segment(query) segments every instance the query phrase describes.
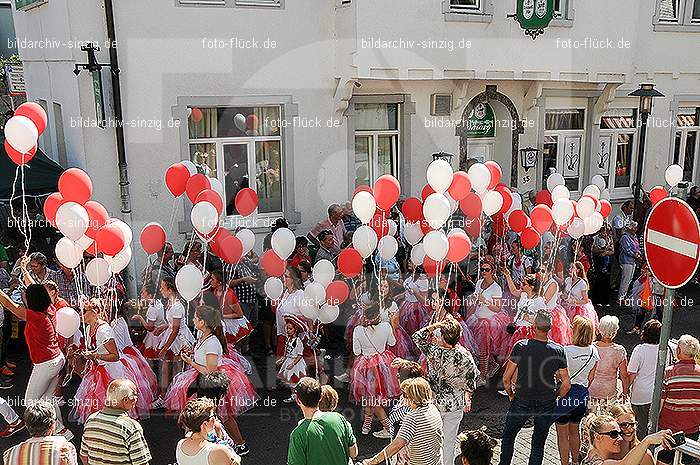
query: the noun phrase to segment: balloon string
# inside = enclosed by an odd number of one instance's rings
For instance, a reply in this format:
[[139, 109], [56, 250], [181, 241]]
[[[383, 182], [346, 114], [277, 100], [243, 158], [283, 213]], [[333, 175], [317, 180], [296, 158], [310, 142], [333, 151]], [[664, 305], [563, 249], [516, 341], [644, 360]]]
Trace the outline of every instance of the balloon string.
[[21, 183], [22, 191], [23, 213], [23, 220], [26, 215], [26, 222], [24, 223], [25, 233], [25, 245], [26, 250], [29, 250], [29, 246], [31, 242], [32, 234], [29, 213], [27, 204], [26, 200], [25, 189], [25, 174], [24, 170], [26, 165], [21, 165], [21, 176], [22, 178]]

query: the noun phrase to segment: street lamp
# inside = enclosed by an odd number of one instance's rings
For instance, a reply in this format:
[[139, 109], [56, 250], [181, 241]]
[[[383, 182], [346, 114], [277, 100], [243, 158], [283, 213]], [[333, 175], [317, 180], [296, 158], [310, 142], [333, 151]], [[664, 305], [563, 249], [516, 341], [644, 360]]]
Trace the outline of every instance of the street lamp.
[[629, 96], [640, 96], [639, 111], [641, 117], [640, 138], [638, 146], [638, 152], [636, 172], [636, 181], [634, 193], [634, 208], [636, 218], [644, 219], [641, 216], [640, 194], [642, 178], [643, 163], [646, 138], [647, 120], [652, 111], [653, 101], [653, 97], [664, 97], [662, 93], [655, 89], [653, 83], [642, 83], [638, 89], [630, 93]]
[[442, 151], [435, 153], [432, 154], [433, 161], [440, 159], [444, 160], [451, 164], [452, 160], [454, 156], [453, 154]]

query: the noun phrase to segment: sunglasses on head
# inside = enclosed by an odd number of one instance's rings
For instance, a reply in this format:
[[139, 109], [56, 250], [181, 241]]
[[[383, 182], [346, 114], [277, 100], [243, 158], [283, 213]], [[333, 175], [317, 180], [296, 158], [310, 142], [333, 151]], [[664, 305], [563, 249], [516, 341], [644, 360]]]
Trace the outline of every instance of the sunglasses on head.
[[603, 435], [609, 436], [613, 440], [617, 439], [623, 435], [622, 431], [618, 430], [611, 430], [613, 431], [605, 432], [598, 432], [598, 434]]

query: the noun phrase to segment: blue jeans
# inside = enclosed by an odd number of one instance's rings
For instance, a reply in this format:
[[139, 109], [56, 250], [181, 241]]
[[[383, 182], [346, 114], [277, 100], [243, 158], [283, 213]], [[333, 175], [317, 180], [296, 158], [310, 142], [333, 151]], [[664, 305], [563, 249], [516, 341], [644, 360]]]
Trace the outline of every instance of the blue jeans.
[[527, 400], [515, 398], [512, 402], [507, 413], [502, 438], [501, 453], [499, 465], [510, 465], [512, 461], [516, 436], [530, 418], [534, 418], [534, 429], [531, 444], [531, 450], [528, 465], [542, 465], [546, 439], [550, 428], [554, 421], [553, 411], [555, 406], [555, 401], [547, 401]]

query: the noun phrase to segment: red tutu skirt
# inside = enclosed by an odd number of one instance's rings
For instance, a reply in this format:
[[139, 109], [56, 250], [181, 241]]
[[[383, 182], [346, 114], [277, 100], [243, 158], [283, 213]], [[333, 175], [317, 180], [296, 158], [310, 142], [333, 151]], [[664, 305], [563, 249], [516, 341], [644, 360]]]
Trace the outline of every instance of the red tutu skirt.
[[572, 341], [572, 335], [571, 324], [566, 312], [562, 306], [558, 305], [550, 310], [552, 318], [552, 326], [549, 335], [550, 339], [563, 346], [571, 345]]
[[147, 360], [159, 360], [159, 348], [163, 341], [162, 336], [155, 336], [152, 332], [148, 332], [144, 338], [143, 343], [139, 345], [139, 349]]
[[517, 326], [515, 332], [511, 338], [509, 355], [511, 351], [512, 353], [512, 349], [517, 342], [524, 339], [532, 339], [534, 336], [534, 326], [527, 326], [521, 325], [523, 326]]
[[365, 403], [377, 405], [385, 402], [391, 399], [399, 397], [400, 393], [400, 389], [398, 379], [398, 371], [391, 367], [391, 363], [396, 357], [389, 349], [383, 352], [369, 356], [363, 355], [356, 357], [352, 370], [352, 379], [350, 388], [351, 400], [357, 403]]
[[252, 367], [249, 361], [236, 349], [234, 344], [227, 344], [228, 353], [223, 356], [232, 360], [244, 372], [249, 375], [252, 373]]
[[240, 318], [226, 318], [222, 320], [225, 332], [227, 343], [235, 344], [239, 342], [249, 335], [254, 329], [251, 323], [244, 317]]
[[507, 332], [506, 327], [511, 321], [511, 317], [502, 312], [494, 314], [491, 318], [478, 318], [473, 315], [467, 320], [467, 325], [475, 339], [478, 349], [478, 356], [476, 360], [482, 377], [487, 378], [492, 377], [506, 360], [508, 356], [510, 348], [511, 335]]
[[478, 344], [474, 336], [466, 323], [466, 321], [460, 318], [459, 322], [462, 329], [462, 333], [460, 339], [460, 344], [465, 348], [471, 353], [476, 361], [479, 353]]
[[423, 305], [418, 302], [412, 302], [404, 301], [399, 308], [399, 318], [400, 324], [408, 334], [413, 334], [420, 329], [428, 316], [428, 312], [424, 305]]
[[[230, 383], [227, 393], [224, 398], [219, 401], [218, 412], [219, 416], [224, 419], [236, 417], [253, 407], [258, 398], [255, 388], [246, 375], [231, 359], [223, 358], [217, 370], [225, 373]], [[187, 401], [197, 396], [188, 396], [187, 392], [190, 386], [197, 378], [197, 371], [191, 368], [176, 375], [172, 382], [164, 399], [164, 404], [169, 411], [179, 413], [184, 407]]]
[[137, 377], [136, 381], [140, 392], [149, 394], [152, 402], [160, 397], [157, 378], [155, 374], [145, 358], [134, 346], [129, 346], [124, 348], [122, 356], [130, 367]]
[[583, 305], [571, 306], [567, 306], [566, 309], [567, 315], [572, 322], [577, 315], [587, 318], [593, 322], [596, 333], [598, 332], [598, 327], [599, 321], [597, 313], [592, 303], [588, 303]]

